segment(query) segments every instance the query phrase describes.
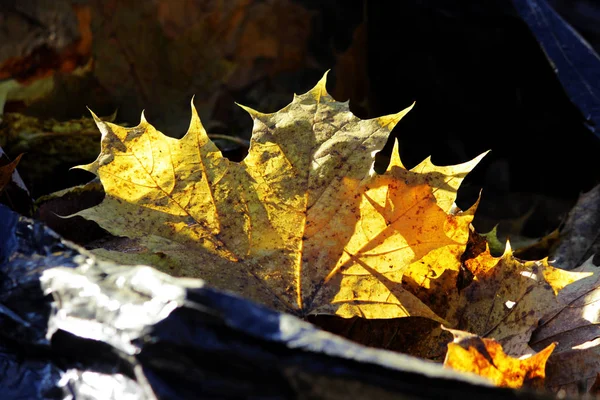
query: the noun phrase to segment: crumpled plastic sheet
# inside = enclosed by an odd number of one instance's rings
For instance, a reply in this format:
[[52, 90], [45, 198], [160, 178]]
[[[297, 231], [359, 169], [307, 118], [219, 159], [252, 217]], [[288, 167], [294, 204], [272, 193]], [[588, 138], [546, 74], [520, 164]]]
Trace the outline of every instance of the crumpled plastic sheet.
[[518, 392], [490, 387], [483, 379], [457, 374], [436, 364], [396, 353], [364, 347], [323, 331], [292, 316], [270, 310], [239, 297], [210, 288], [200, 280], [172, 277], [147, 266], [123, 266], [98, 261], [84, 250], [64, 240], [42, 224], [19, 216], [0, 204], [0, 399], [213, 399], [246, 398], [260, 399], [396, 397], [399, 393], [412, 398], [463, 398], [466, 389], [491, 398], [514, 398]]
[[578, 32], [573, 29], [545, 0], [512, 0], [521, 18], [525, 21], [540, 44], [572, 103], [580, 109], [587, 123], [587, 127], [600, 139], [600, 57]]

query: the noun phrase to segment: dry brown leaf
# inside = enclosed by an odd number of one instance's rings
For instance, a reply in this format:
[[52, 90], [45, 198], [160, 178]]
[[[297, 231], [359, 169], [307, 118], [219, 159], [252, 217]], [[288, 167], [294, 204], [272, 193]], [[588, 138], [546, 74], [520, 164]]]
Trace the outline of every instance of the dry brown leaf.
[[[195, 95], [199, 112], [204, 117], [210, 116], [232, 127], [235, 109], [219, 104], [231, 98], [231, 92], [243, 90], [247, 95], [256, 83], [284, 73], [306, 70], [308, 63], [308, 40], [311, 33], [311, 12], [297, 2], [286, 0], [262, 1], [235, 0], [221, 1], [160, 0], [149, 2], [140, 2], [135, 0], [103, 1], [90, 1], [92, 9], [92, 26], [94, 33], [94, 77], [119, 108], [119, 116], [129, 121], [136, 119], [140, 109], [144, 109], [159, 122], [176, 130], [186, 128], [180, 123], [188, 118], [187, 110], [181, 100]], [[261, 96], [260, 101], [273, 100], [272, 84], [270, 96]], [[171, 134], [180, 138], [180, 131]]]
[[562, 268], [571, 270], [580, 266], [589, 258], [600, 252], [600, 185], [597, 185], [588, 192], [581, 194], [575, 205], [571, 210], [560, 233], [560, 237], [558, 245], [551, 255], [556, 265]]
[[600, 373], [597, 373], [594, 382], [590, 388], [588, 392], [591, 395], [596, 397], [600, 396]]
[[589, 275], [585, 273], [564, 271], [550, 266], [546, 259], [538, 261], [522, 261], [514, 257], [508, 244], [502, 257], [496, 258], [491, 256], [488, 249], [476, 257], [466, 261], [465, 266], [474, 276], [472, 283], [460, 292], [459, 304], [454, 315], [444, 316], [459, 329], [471, 332], [485, 338], [493, 338], [499, 341], [507, 354], [518, 357], [533, 353], [528, 343], [533, 331], [542, 317], [561, 307], [561, 303], [557, 298], [558, 292], [570, 284]]
[[530, 344], [535, 350], [545, 346], [551, 342], [559, 342], [556, 350], [548, 362], [548, 379], [547, 386], [555, 391], [562, 390], [571, 395], [579, 394], [580, 388], [589, 389], [594, 382], [600, 369], [600, 274], [590, 258], [587, 262], [572, 271], [588, 275], [588, 277], [575, 282], [563, 289], [557, 298], [561, 306], [548, 315], [542, 320], [532, 336]]
[[370, 347], [374, 347], [407, 354], [416, 357], [443, 362], [446, 352], [447, 343], [451, 342], [452, 336], [448, 331], [441, 329], [439, 322], [428, 318], [418, 317], [412, 317], [389, 319], [342, 318], [337, 316], [327, 315], [308, 316], [307, 321], [312, 323], [325, 330]]
[[[95, 221], [113, 234], [134, 239], [141, 255], [155, 254], [163, 258], [176, 275], [201, 277], [217, 287], [231, 290], [275, 308], [299, 315], [326, 313], [348, 317], [391, 318], [415, 315], [443, 321], [416, 297], [402, 287], [402, 275], [409, 265], [435, 249], [460, 245], [453, 237], [463, 237], [456, 231], [468, 229], [460, 214], [450, 212], [458, 185], [483, 155], [467, 163], [453, 167], [436, 167], [428, 160], [408, 172], [401, 164], [396, 147], [387, 171], [380, 175], [373, 170], [374, 156], [384, 145], [391, 129], [411, 108], [397, 114], [362, 121], [349, 112], [347, 103], [336, 102], [326, 91], [324, 77], [310, 92], [296, 97], [290, 105], [273, 114], [263, 114], [245, 107], [255, 121], [249, 155], [240, 164], [225, 159], [207, 136], [194, 110], [189, 132], [180, 140], [165, 137], [143, 119], [139, 126], [128, 129], [97, 120], [102, 136], [102, 151], [97, 160], [84, 168], [100, 176], [107, 196], [101, 205], [76, 214]], [[111, 257], [120, 257], [114, 252], [104, 252]], [[128, 253], [130, 262], [136, 251]]]
[[510, 357], [503, 350], [501, 344], [492, 339], [486, 339], [467, 332], [449, 329], [454, 337], [454, 341], [448, 345], [448, 351], [444, 362], [444, 366], [463, 372], [473, 373], [491, 380], [495, 385], [503, 387], [518, 388], [525, 386], [538, 388], [542, 386], [545, 376], [545, 365], [555, 346], [553, 343], [538, 353], [527, 358], [521, 359]]

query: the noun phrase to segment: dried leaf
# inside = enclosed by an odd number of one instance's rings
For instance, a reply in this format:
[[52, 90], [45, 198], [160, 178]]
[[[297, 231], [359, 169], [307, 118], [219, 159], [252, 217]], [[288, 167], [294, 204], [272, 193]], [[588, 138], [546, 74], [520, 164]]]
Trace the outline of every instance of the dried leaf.
[[[515, 251], [515, 256], [521, 259], [530, 260], [538, 260], [549, 256], [557, 246], [559, 241], [559, 230], [556, 229], [536, 241], [532, 244], [524, 247], [522, 247]], [[560, 267], [553, 258], [551, 263], [555, 266]]]
[[[403, 277], [404, 286], [412, 293], [431, 308], [437, 315], [443, 318], [455, 312], [458, 296], [457, 281], [461, 264], [461, 260], [469, 239], [469, 227], [473, 219], [478, 202], [464, 213], [454, 207], [449, 209], [450, 214], [455, 216], [455, 224], [448, 224], [444, 226], [445, 233], [453, 239], [454, 243], [434, 249], [424, 257], [410, 265]], [[439, 199], [438, 204], [444, 204], [443, 199]]]
[[493, 338], [499, 341], [507, 354], [518, 357], [533, 353], [528, 343], [533, 331], [542, 317], [562, 306], [557, 297], [558, 292], [570, 284], [589, 275], [585, 273], [564, 271], [550, 266], [546, 259], [538, 261], [522, 261], [514, 257], [508, 244], [505, 252], [501, 258], [492, 257], [488, 250], [465, 262], [465, 266], [474, 276], [473, 282], [460, 292], [459, 304], [455, 315], [449, 315], [445, 318], [456, 324], [459, 329], [471, 332], [485, 338]]
[[[163, 0], [144, 2], [125, 0], [110, 2], [91, 0], [94, 32], [94, 56], [96, 60], [94, 76], [119, 107], [121, 117], [130, 121], [137, 117], [140, 109], [144, 109], [159, 122], [173, 129], [172, 136], [180, 137], [181, 122], [187, 119], [187, 109], [181, 105], [181, 99], [196, 95], [198, 110], [203, 117], [210, 116], [233, 129], [236, 109], [218, 104], [230, 100], [232, 92], [248, 94], [258, 82], [294, 72], [305, 73], [309, 65], [308, 46], [312, 20], [310, 11], [297, 2], [286, 0], [259, 2], [244, 0], [215, 1]], [[269, 97], [261, 93], [260, 101], [273, 101], [273, 84], [269, 84]]]
[[98, 179], [94, 179], [86, 184], [76, 186], [37, 198], [35, 204], [36, 212], [34, 217], [38, 220], [42, 221], [49, 227], [64, 238], [79, 243], [86, 243], [88, 246], [92, 242], [108, 235], [106, 231], [98, 227], [96, 223], [84, 219], [80, 217], [64, 218], [59, 216], [74, 213], [83, 209], [91, 207], [100, 203], [104, 197], [104, 191]]
[[337, 102], [325, 91], [325, 76], [310, 92], [296, 97], [290, 105], [273, 114], [263, 114], [245, 107], [255, 122], [248, 156], [240, 164], [225, 159], [207, 136], [194, 110], [189, 132], [180, 140], [170, 138], [157, 131], [143, 119], [139, 126], [128, 129], [97, 120], [102, 136], [102, 150], [97, 160], [84, 168], [99, 175], [107, 196], [100, 205], [75, 214], [95, 221], [113, 234], [133, 238], [140, 254], [155, 253], [166, 259], [173, 274], [200, 277], [218, 287], [231, 290], [275, 308], [299, 315], [326, 313], [348, 317], [391, 318], [415, 315], [443, 321], [416, 297], [402, 287], [402, 275], [409, 265], [433, 250], [459, 244], [452, 238], [467, 227], [459, 214], [448, 213], [455, 198], [457, 186], [483, 155], [470, 162], [454, 167], [436, 167], [428, 159], [410, 172], [403, 167], [396, 148], [387, 171], [380, 175], [373, 170], [374, 156], [384, 145], [391, 129], [410, 110], [370, 120], [360, 120], [349, 112], [347, 103]]
[[374, 347], [407, 354], [417, 357], [442, 362], [446, 353], [446, 346], [452, 339], [452, 334], [440, 328], [440, 323], [432, 319], [420, 317], [412, 317], [389, 319], [344, 318], [330, 315], [307, 316], [307, 321], [322, 329], [336, 334], [370, 347]]
[[594, 382], [588, 392], [591, 395], [596, 397], [600, 396], [600, 373], [597, 373]]
[[570, 212], [564, 226], [561, 230], [559, 244], [552, 255], [555, 264], [565, 269], [573, 269], [578, 267], [586, 260], [595, 254], [600, 253], [600, 185], [598, 185], [590, 191], [581, 195], [575, 205]]
[[503, 350], [501, 344], [492, 339], [487, 339], [462, 331], [449, 329], [454, 337], [454, 341], [448, 345], [448, 351], [444, 362], [444, 366], [460, 371], [473, 373], [489, 379], [497, 386], [515, 388], [520, 388], [525, 385], [531, 387], [541, 387], [545, 377], [545, 365], [556, 344], [551, 344], [543, 350], [536, 354], [524, 359], [519, 359], [508, 356]]
[[550, 359], [548, 365], [548, 387], [554, 390], [562, 389], [568, 394], [578, 394], [581, 387], [588, 388], [592, 385], [600, 369], [600, 276], [598, 267], [593, 264], [591, 258], [586, 263], [571, 272], [585, 274], [586, 278], [573, 283], [562, 290], [557, 299], [561, 306], [556, 308], [541, 321], [531, 338], [531, 345], [535, 350], [545, 346], [551, 342], [559, 342], [555, 353]]

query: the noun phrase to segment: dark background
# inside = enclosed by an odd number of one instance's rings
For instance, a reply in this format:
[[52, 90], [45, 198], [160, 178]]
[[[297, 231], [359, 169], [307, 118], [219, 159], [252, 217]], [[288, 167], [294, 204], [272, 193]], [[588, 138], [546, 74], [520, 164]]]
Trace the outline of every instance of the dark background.
[[[460, 192], [459, 205], [466, 207], [474, 201], [479, 189], [483, 188], [481, 205], [475, 223], [484, 232], [504, 218], [509, 219], [533, 212], [524, 225], [523, 235], [539, 235], [558, 225], [572, 202], [581, 191], [587, 191], [598, 182], [598, 141], [586, 127], [578, 109], [571, 104], [545, 56], [529, 29], [517, 15], [511, 3], [506, 1], [472, 2], [447, 2], [422, 1], [389, 4], [377, 1], [369, 9], [370, 27], [369, 69], [375, 114], [388, 113], [415, 99], [418, 104], [397, 129], [402, 144], [401, 155], [409, 167], [430, 154], [435, 163], [450, 164], [465, 161], [488, 149], [492, 150], [479, 167], [468, 177]], [[593, 2], [562, 2], [556, 6], [577, 26], [588, 27], [584, 32], [592, 43], [598, 43], [598, 32], [593, 30]], [[393, 24], [385, 23], [391, 14], [395, 16]], [[582, 8], [579, 12], [572, 7], [577, 3]]]

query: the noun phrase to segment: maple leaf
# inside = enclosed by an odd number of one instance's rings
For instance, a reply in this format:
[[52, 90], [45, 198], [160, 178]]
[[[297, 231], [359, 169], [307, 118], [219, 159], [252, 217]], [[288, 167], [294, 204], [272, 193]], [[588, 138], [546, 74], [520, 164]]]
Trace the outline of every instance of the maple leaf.
[[600, 201], [600, 185], [597, 185], [588, 192], [581, 194], [572, 209], [570, 210], [563, 227], [561, 227], [559, 243], [551, 254], [557, 265], [565, 269], [571, 270], [583, 264], [585, 260], [594, 255], [600, 253], [600, 239], [598, 233], [600, 226], [600, 214], [598, 210], [598, 205]]
[[501, 343], [506, 353], [517, 357], [534, 353], [527, 343], [541, 318], [561, 307], [561, 302], [557, 297], [558, 293], [569, 285], [590, 275], [589, 274], [562, 270], [549, 265], [547, 259], [536, 261], [522, 261], [514, 257], [508, 241], [504, 254], [500, 257], [496, 258], [491, 255], [486, 245], [486, 251], [473, 258], [465, 261], [465, 266], [474, 276], [473, 282], [459, 293], [458, 304], [452, 313], [443, 316], [460, 329], [474, 333], [482, 337], [492, 337]]
[[463, 213], [454, 206], [449, 211], [454, 217], [455, 224], [447, 224], [444, 228], [447, 235], [453, 239], [454, 243], [434, 249], [425, 256], [408, 267], [403, 277], [405, 288], [418, 297], [442, 318], [449, 313], [455, 305], [457, 277], [462, 264], [461, 259], [469, 239], [469, 227], [473, 219], [478, 202], [469, 209]]
[[557, 299], [560, 305], [547, 314], [533, 333], [530, 342], [532, 348], [539, 349], [552, 342], [558, 342], [556, 350], [549, 360], [547, 368], [547, 386], [554, 391], [563, 390], [569, 395], [577, 395], [582, 388], [589, 388], [593, 385], [600, 370], [600, 341], [598, 333], [598, 324], [600, 324], [600, 275], [591, 258], [571, 272], [585, 274], [586, 278], [573, 283], [561, 291]]
[[[95, 221], [113, 234], [131, 238], [139, 250], [128, 249], [127, 262], [144, 260], [148, 255], [162, 258], [161, 264], [174, 275], [198, 277], [219, 288], [231, 290], [277, 309], [303, 316], [312, 313], [330, 313], [344, 317], [389, 318], [417, 315], [443, 321], [417, 298], [402, 287], [402, 275], [409, 265], [435, 249], [456, 245], [454, 230], [467, 228], [450, 209], [460, 182], [482, 157], [456, 167], [436, 167], [428, 160], [410, 171], [405, 169], [399, 159], [397, 144], [386, 172], [378, 175], [373, 168], [375, 154], [382, 149], [391, 130], [411, 107], [392, 115], [366, 120], [355, 117], [349, 110], [347, 102], [336, 102], [325, 90], [326, 75], [315, 87], [276, 113], [264, 114], [243, 106], [255, 122], [248, 156], [240, 163], [227, 161], [209, 139], [192, 104], [192, 120], [187, 134], [181, 139], [168, 138], [143, 119], [137, 127], [125, 128], [95, 119], [102, 134], [101, 152], [95, 162], [83, 167], [99, 176], [107, 195], [101, 204], [76, 214]], [[103, 252], [105, 256], [120, 258], [115, 252]]]
[[489, 379], [497, 386], [515, 388], [519, 388], [525, 385], [532, 387], [541, 387], [545, 377], [545, 369], [546, 363], [555, 346], [554, 342], [535, 355], [524, 359], [519, 359], [508, 356], [503, 350], [502, 346], [495, 340], [482, 338], [470, 333], [458, 330], [448, 329], [454, 335], [454, 341], [448, 345], [448, 350], [444, 362], [444, 366], [463, 372], [470, 372]]

